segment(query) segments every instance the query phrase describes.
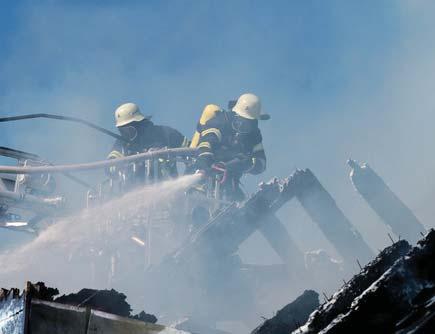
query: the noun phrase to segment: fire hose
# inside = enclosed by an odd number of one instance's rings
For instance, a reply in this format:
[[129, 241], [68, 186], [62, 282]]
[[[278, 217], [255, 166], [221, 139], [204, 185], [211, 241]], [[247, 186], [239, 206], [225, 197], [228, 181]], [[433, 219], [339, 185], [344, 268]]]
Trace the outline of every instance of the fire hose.
[[[57, 120], [66, 121], [72, 122], [84, 125], [105, 134], [124, 142], [129, 142], [125, 138], [113, 132], [87, 121], [74, 117], [64, 116], [51, 114], [41, 113], [37, 113], [35, 114], [29, 114], [17, 116], [4, 117], [0, 117], [0, 122], [8, 122], [39, 118], [53, 119]], [[79, 184], [88, 188], [93, 188], [89, 184], [81, 180], [74, 176], [69, 174], [65, 170], [64, 172], [60, 172], [68, 178]], [[54, 164], [48, 163], [52, 166]], [[21, 153], [26, 153], [24, 152], [18, 152]]]
[[125, 164], [141, 160], [157, 159], [161, 158], [164, 159], [168, 159], [182, 156], [184, 157], [196, 155], [197, 148], [172, 148], [168, 149], [158, 150], [124, 157], [115, 159], [105, 160], [87, 163], [62, 165], [44, 166], [0, 166], [0, 173], [15, 174], [32, 174], [53, 173], [72, 172], [85, 171], [106, 168], [112, 166], [124, 165]]

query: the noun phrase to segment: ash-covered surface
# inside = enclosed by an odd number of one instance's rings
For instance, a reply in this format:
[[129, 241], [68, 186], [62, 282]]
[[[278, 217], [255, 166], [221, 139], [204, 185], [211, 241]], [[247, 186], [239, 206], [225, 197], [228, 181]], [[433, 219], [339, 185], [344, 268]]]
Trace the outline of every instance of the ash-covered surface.
[[306, 324], [293, 332], [294, 334], [309, 333], [321, 333], [325, 334], [369, 332], [384, 333], [428, 333], [434, 328], [435, 316], [435, 231], [431, 230], [417, 245], [408, 252], [409, 246], [406, 242], [399, 242], [380, 253], [377, 258], [366, 266], [361, 273], [357, 275], [337, 293], [333, 297], [330, 301], [320, 306], [310, 317]]
[[113, 289], [109, 290], [81, 289], [78, 293], [63, 295], [55, 299], [54, 302], [65, 304], [84, 307], [89, 307], [101, 311], [125, 317], [127, 317], [152, 323], [156, 323], [158, 319], [154, 316], [143, 311], [136, 315], [131, 315], [131, 308], [129, 304], [126, 300], [126, 295], [120, 293]]
[[[45, 282], [40, 282], [33, 284], [29, 282], [27, 285], [27, 293], [36, 299], [63, 304], [82, 307], [88, 307], [92, 309], [101, 311], [150, 323], [157, 323], [157, 318], [153, 315], [142, 311], [134, 316], [131, 312], [131, 306], [126, 300], [126, 296], [122, 293], [120, 293], [113, 289], [109, 290], [81, 289], [78, 293], [73, 293], [55, 298], [59, 293], [58, 289], [45, 286]], [[0, 289], [0, 302], [4, 296], [12, 295], [19, 296], [19, 289], [14, 289], [8, 290]]]
[[291, 303], [287, 305], [279, 311], [277, 313], [273, 318], [267, 320], [253, 331], [252, 334], [287, 334], [296, 329], [302, 324], [306, 322], [309, 316], [319, 305], [319, 297], [318, 293], [312, 290], [306, 290], [304, 293]]
[[30, 290], [27, 292], [31, 293], [32, 297], [35, 298], [42, 300], [49, 301], [54, 301], [54, 297], [58, 295], [59, 295], [59, 290], [56, 288], [47, 287], [44, 282], [38, 282], [34, 284], [30, 283], [29, 283], [27, 287]]
[[81, 289], [79, 292], [61, 296], [55, 299], [54, 302], [65, 304], [84, 307], [89, 307], [93, 309], [126, 317], [130, 316], [131, 309], [130, 305], [126, 301], [126, 296], [112, 289], [107, 290]]
[[390, 267], [394, 264], [396, 260], [408, 253], [411, 248], [407, 241], [401, 240], [393, 245], [384, 249], [375, 259], [365, 266], [361, 272], [353, 277], [343, 288], [334, 294], [329, 302], [321, 305], [310, 317], [306, 333], [317, 333], [322, 329], [328, 326], [331, 321], [341, 314], [348, 312], [354, 299], [357, 297], [372, 284]]
[[409, 314], [399, 321], [396, 325], [397, 334], [413, 333], [429, 333], [435, 330], [435, 287], [423, 289], [414, 299], [412, 308]]
[[19, 334], [23, 333], [25, 326], [25, 318], [26, 298], [24, 294], [20, 294], [20, 291], [17, 289], [12, 289], [8, 290], [4, 289], [0, 289], [0, 333], [15, 334]]

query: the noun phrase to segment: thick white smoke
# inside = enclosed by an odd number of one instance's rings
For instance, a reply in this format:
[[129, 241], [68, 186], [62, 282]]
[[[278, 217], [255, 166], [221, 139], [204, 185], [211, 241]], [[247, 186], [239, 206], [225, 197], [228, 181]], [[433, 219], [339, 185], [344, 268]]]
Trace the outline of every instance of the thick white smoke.
[[[202, 107], [208, 103], [218, 103], [225, 107], [226, 101], [246, 91], [253, 91], [261, 96], [265, 111], [272, 115], [272, 119], [261, 124], [268, 161], [266, 174], [244, 180], [249, 191], [253, 191], [257, 182], [274, 176], [285, 177], [296, 167], [311, 169], [375, 251], [390, 244], [386, 227], [353, 189], [345, 162], [349, 157], [368, 162], [415, 213], [427, 227], [433, 227], [435, 188], [433, 144], [435, 140], [434, 122], [435, 50], [433, 46], [435, 7], [431, 1], [383, 2], [340, 1], [316, 2], [290, 2], [222, 1], [218, 4], [212, 1], [153, 4], [109, 5], [103, 8], [90, 4], [70, 5], [47, 1], [36, 4], [26, 3], [17, 8], [18, 25], [5, 42], [7, 53], [0, 62], [0, 115], [47, 112], [76, 116], [113, 128], [113, 110], [118, 104], [128, 101], [138, 102], [145, 113], [154, 115], [155, 122], [175, 126], [187, 136], [192, 134]], [[53, 121], [34, 121], [0, 125], [2, 145], [35, 152], [55, 162], [79, 162], [103, 159], [113, 141], [93, 132]], [[324, 248], [334, 256], [336, 251], [297, 203], [293, 201], [278, 214], [302, 251]], [[281, 262], [259, 233], [240, 247], [244, 262], [268, 264]], [[21, 286], [24, 280], [32, 279], [32, 242], [18, 258], [29, 265], [28, 274], [24, 271], [16, 279], [0, 280], [0, 285]], [[62, 249], [66, 236], [53, 226], [40, 245]], [[80, 287], [82, 277], [88, 274], [83, 267], [64, 283]], [[44, 266], [40, 277], [49, 279], [61, 275], [55, 266]], [[85, 190], [60, 186], [68, 196], [81, 195]], [[0, 241], [17, 236], [0, 230]], [[79, 175], [94, 183], [101, 175]], [[14, 261], [4, 256], [2, 268], [8, 268]], [[87, 237], [73, 234], [76, 246]], [[268, 316], [281, 305], [275, 305], [263, 315]], [[91, 226], [81, 226], [85, 231]]]

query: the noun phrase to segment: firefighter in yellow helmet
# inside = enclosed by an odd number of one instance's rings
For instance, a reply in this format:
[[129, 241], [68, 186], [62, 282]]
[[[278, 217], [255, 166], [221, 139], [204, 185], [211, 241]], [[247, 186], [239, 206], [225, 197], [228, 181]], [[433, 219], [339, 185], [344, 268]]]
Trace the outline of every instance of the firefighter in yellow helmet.
[[262, 142], [262, 135], [258, 125], [258, 121], [270, 119], [268, 115], [262, 113], [260, 97], [250, 93], [240, 96], [231, 111], [225, 111], [215, 104], [206, 106], [197, 127], [197, 131], [193, 137], [191, 146], [197, 147], [199, 151], [195, 166], [196, 169], [206, 174], [212, 173], [214, 168], [225, 172], [225, 191], [228, 198], [232, 200], [241, 200], [244, 196], [239, 186], [241, 176], [246, 173], [255, 174], [262, 173], [266, 168], [266, 157]]
[[[133, 103], [125, 103], [118, 107], [115, 112], [115, 118], [116, 126], [125, 141], [117, 140], [108, 156], [108, 159], [118, 158], [144, 152], [153, 149], [184, 147], [188, 146], [188, 139], [178, 131], [170, 127], [166, 126], [155, 125], [151, 120], [151, 116], [144, 116], [137, 105]], [[170, 176], [177, 176], [176, 163], [172, 163], [168, 169]], [[135, 171], [139, 178], [145, 175], [142, 165], [141, 168]], [[114, 168], [110, 169], [111, 174], [114, 174], [118, 171]]]

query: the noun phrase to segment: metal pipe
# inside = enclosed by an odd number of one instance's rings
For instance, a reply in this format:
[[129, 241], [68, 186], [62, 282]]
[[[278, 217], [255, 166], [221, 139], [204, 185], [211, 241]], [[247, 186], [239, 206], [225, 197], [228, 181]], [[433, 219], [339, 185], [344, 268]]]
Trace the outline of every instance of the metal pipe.
[[195, 156], [197, 149], [195, 148], [172, 148], [170, 149], [157, 150], [155, 151], [142, 153], [130, 156], [114, 159], [86, 163], [62, 165], [46, 166], [26, 166], [22, 167], [16, 166], [0, 166], [0, 173], [15, 174], [29, 174], [52, 173], [58, 173], [84, 171], [106, 168], [112, 166], [116, 166], [140, 160], [163, 158], [173, 158], [179, 156]]
[[24, 194], [10, 191], [0, 190], [0, 199], [12, 202], [14, 206], [26, 209], [32, 209], [39, 212], [47, 212], [47, 210], [51, 210], [56, 209], [63, 206], [65, 201], [62, 197], [48, 198], [42, 198], [29, 194]]
[[[6, 147], [0, 147], [0, 156], [3, 156], [19, 160], [31, 160], [36, 162], [53, 166], [52, 163], [39, 157], [38, 155], [26, 152], [13, 149]], [[73, 181], [87, 188], [93, 189], [93, 186], [82, 180], [65, 172], [64, 171], [63, 175]], [[1, 183], [0, 188], [1, 190]]]

